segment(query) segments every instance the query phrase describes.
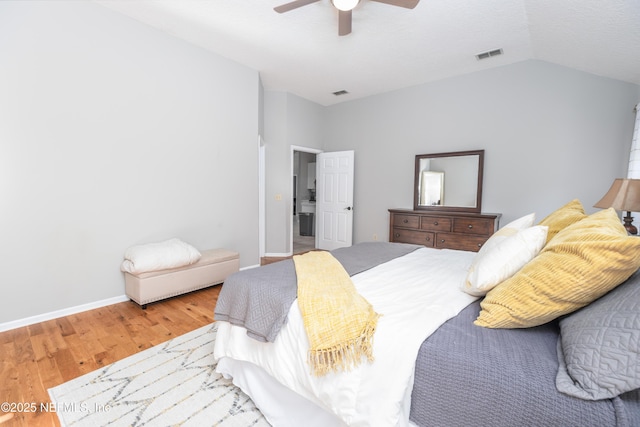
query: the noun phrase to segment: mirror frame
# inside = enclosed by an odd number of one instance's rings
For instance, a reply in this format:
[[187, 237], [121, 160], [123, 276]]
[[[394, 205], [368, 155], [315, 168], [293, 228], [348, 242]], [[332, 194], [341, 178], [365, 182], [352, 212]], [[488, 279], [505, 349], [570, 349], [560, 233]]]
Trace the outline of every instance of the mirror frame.
[[[472, 150], [468, 151], [437, 153], [416, 155], [415, 160], [414, 185], [414, 210], [446, 211], [480, 213], [482, 204], [483, 171], [484, 163], [484, 150]], [[420, 161], [424, 159], [450, 157], [473, 156], [471, 155], [478, 155], [478, 174], [476, 194], [476, 206], [453, 206], [439, 205], [435, 206], [431, 205], [419, 205], [419, 195]]]

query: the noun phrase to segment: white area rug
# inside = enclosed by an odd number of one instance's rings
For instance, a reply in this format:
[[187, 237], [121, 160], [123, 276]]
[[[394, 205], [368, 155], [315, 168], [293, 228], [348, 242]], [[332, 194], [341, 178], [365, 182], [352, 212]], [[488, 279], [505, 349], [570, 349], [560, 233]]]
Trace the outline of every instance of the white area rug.
[[270, 426], [248, 396], [216, 372], [213, 360], [213, 350], [218, 326], [213, 323], [95, 371], [50, 389], [49, 393], [62, 426], [225, 426], [229, 427]]

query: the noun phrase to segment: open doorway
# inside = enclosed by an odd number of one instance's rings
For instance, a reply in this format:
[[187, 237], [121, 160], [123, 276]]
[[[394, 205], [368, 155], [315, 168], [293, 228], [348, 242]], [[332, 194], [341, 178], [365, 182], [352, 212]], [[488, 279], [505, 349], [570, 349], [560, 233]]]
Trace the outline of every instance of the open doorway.
[[292, 146], [292, 214], [292, 228], [291, 233], [292, 239], [291, 246], [293, 254], [299, 254], [316, 248], [316, 198], [316, 154], [320, 153], [320, 150], [313, 149], [302, 147]]

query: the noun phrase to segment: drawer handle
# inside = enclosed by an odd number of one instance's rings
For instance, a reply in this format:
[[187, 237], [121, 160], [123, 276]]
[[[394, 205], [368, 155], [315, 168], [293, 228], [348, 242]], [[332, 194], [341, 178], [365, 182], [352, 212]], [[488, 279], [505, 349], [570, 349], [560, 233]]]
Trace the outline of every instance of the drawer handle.
[[401, 237], [400, 236], [400, 233], [396, 233], [395, 236], [397, 238]]
[[430, 241], [430, 237], [428, 235], [426, 238], [426, 241]]
[[441, 239], [441, 243], [444, 243], [445, 241], [445, 239]]
[[434, 224], [434, 226], [438, 226], [438, 221], [435, 221]]
[[408, 219], [404, 219], [403, 222], [403, 223], [407, 224], [405, 223], [408, 223]]
[[473, 227], [472, 223], [471, 225], [470, 223], [468, 226], [469, 229], [472, 229]]
[[478, 245], [478, 248], [482, 247], [482, 244], [480, 243], [478, 243], [477, 247]]

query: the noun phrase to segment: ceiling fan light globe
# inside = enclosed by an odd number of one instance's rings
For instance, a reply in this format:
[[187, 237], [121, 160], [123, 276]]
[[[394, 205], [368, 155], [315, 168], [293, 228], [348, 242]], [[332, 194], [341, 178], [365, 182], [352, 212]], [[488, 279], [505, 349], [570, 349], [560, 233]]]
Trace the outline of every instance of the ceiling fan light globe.
[[354, 9], [358, 4], [360, 0], [331, 0], [333, 6], [339, 10], [344, 11], [349, 11]]

